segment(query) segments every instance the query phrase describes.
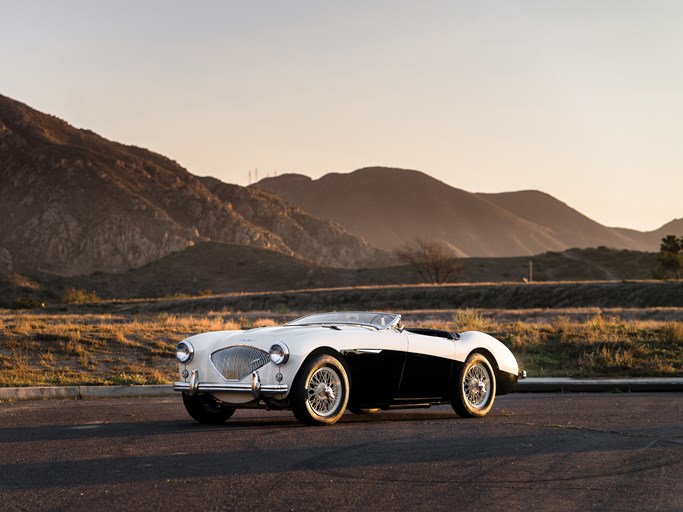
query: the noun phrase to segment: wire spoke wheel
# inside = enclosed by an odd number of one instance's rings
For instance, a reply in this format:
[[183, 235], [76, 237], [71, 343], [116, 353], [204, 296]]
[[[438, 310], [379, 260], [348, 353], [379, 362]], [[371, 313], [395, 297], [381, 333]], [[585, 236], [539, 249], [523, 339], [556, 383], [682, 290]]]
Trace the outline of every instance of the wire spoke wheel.
[[490, 376], [487, 370], [480, 363], [472, 366], [467, 370], [463, 384], [463, 390], [466, 398], [470, 405], [475, 408], [482, 408], [486, 403], [491, 392], [490, 381]]
[[314, 412], [321, 416], [326, 417], [334, 413], [337, 409], [341, 400], [341, 380], [338, 374], [332, 369], [328, 367], [323, 367], [316, 371], [311, 377], [307, 386], [307, 393], [309, 405]]
[[299, 421], [309, 425], [328, 425], [336, 423], [342, 416], [346, 408], [349, 395], [349, 381], [345, 367], [341, 360], [331, 355], [321, 354], [309, 358], [302, 366], [294, 382], [291, 397], [291, 404], [292, 410]]
[[452, 407], [459, 416], [466, 418], [485, 416], [492, 409], [496, 391], [496, 377], [490, 362], [483, 354], [473, 353], [464, 363], [458, 375], [458, 387], [452, 402]]

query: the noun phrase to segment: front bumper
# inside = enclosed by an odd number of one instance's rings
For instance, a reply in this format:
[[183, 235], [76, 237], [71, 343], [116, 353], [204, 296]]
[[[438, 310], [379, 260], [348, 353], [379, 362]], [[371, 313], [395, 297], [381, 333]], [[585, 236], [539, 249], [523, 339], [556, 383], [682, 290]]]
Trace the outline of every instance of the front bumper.
[[259, 398], [263, 396], [279, 395], [288, 393], [288, 385], [284, 384], [261, 384], [259, 375], [256, 371], [251, 374], [251, 383], [239, 382], [217, 383], [206, 383], [200, 382], [199, 374], [199, 370], [194, 370], [191, 375], [189, 382], [174, 382], [173, 387], [174, 391], [186, 392], [193, 395], [199, 392], [225, 392], [250, 393], [255, 398]]
[[[205, 383], [199, 383], [196, 388], [196, 392], [243, 392], [254, 393], [255, 391], [249, 383], [231, 383], [227, 384]], [[288, 386], [284, 384], [276, 384], [272, 385], [260, 385], [260, 393], [264, 395], [274, 395], [288, 392]], [[176, 391], [188, 392], [192, 391], [190, 383], [184, 382], [175, 382], [172, 388]]]

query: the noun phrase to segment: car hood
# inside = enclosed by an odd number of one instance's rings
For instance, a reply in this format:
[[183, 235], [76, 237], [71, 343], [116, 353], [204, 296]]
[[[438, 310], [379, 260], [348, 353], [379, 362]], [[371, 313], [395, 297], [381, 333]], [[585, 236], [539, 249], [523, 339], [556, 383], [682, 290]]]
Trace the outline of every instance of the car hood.
[[195, 350], [212, 352], [226, 347], [242, 345], [255, 347], [265, 351], [269, 350], [273, 343], [282, 342], [286, 344], [292, 349], [296, 346], [300, 350], [307, 350], [303, 347], [310, 345], [329, 344], [334, 346], [347, 344], [351, 342], [357, 343], [359, 335], [377, 332], [372, 329], [359, 326], [352, 326], [342, 325], [337, 328], [318, 326], [263, 327], [244, 331], [237, 330], [233, 331], [217, 331], [195, 335], [187, 339], [194, 346]]

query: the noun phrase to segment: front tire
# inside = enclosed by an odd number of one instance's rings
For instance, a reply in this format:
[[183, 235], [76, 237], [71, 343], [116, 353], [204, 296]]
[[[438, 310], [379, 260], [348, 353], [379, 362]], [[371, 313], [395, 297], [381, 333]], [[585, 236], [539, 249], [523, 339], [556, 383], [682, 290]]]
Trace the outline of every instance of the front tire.
[[490, 363], [486, 357], [478, 353], [474, 353], [465, 362], [458, 375], [457, 383], [458, 387], [456, 395], [452, 403], [452, 407], [458, 415], [464, 418], [482, 417], [488, 414], [492, 407], [495, 399], [496, 387], [495, 374]]
[[330, 355], [322, 354], [313, 357], [306, 361], [302, 366], [294, 381], [291, 396], [291, 407], [296, 418], [303, 423], [314, 426], [319, 425], [330, 425], [336, 423], [342, 416], [346, 408], [349, 395], [349, 380], [344, 366], [340, 360]]
[[220, 403], [210, 395], [202, 394], [193, 396], [183, 392], [182, 396], [185, 408], [191, 417], [199, 423], [216, 424], [223, 423], [233, 415], [235, 411], [235, 407], [230, 407]]

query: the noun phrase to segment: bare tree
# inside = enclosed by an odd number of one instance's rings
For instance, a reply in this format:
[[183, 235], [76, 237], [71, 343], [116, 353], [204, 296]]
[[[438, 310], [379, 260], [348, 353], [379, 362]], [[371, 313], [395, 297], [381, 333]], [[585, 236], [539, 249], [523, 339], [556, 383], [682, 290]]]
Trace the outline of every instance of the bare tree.
[[451, 249], [444, 243], [434, 240], [428, 240], [418, 238], [412, 244], [408, 244], [395, 251], [399, 258], [413, 267], [424, 280], [429, 283], [439, 284], [454, 281], [461, 277], [463, 265]]

